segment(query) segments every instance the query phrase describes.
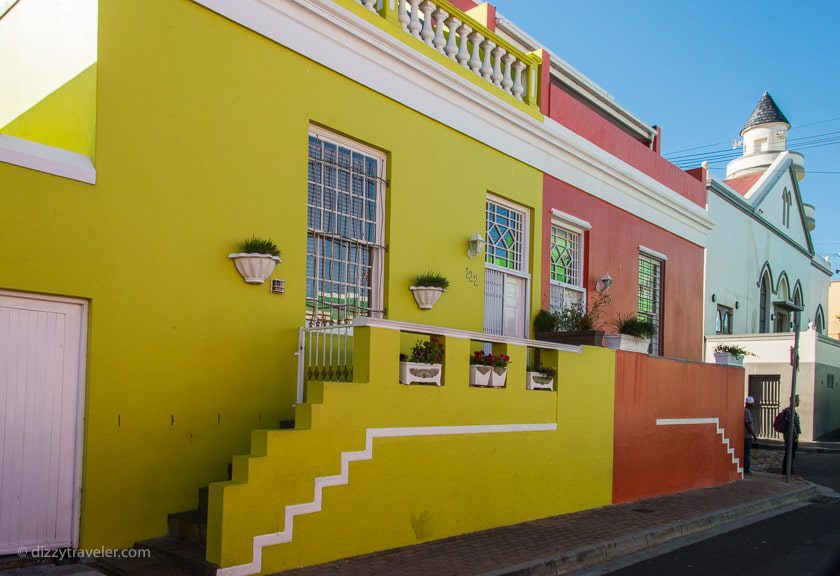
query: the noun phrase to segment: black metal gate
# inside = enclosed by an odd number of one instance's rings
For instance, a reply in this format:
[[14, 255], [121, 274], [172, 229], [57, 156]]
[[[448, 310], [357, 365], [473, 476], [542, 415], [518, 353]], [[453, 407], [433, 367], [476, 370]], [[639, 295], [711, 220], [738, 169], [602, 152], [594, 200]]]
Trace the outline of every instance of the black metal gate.
[[749, 380], [749, 395], [753, 397], [755, 401], [753, 411], [754, 423], [753, 428], [760, 438], [778, 438], [779, 434], [773, 429], [773, 422], [780, 409], [780, 375], [750, 375]]

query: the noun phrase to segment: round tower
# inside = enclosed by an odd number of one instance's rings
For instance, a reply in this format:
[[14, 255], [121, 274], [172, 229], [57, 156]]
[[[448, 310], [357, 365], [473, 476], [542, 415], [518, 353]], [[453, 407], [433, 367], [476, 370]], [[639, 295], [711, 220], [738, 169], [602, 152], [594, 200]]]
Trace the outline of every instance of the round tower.
[[[758, 102], [751, 115], [740, 132], [743, 139], [743, 155], [727, 164], [726, 179], [734, 178], [764, 171], [773, 163], [779, 155], [787, 150], [787, 139], [790, 123], [768, 92], [765, 92]], [[804, 159], [802, 155], [791, 151], [794, 172], [798, 180], [802, 180], [805, 176]]]

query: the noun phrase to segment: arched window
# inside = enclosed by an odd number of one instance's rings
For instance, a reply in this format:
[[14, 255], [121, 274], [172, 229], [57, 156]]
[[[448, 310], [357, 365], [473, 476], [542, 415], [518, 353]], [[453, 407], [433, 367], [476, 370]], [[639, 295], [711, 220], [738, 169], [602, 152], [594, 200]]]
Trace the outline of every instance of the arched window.
[[804, 303], [802, 295], [802, 290], [799, 281], [797, 281], [794, 290], [793, 302], [798, 306], [804, 306]]
[[770, 306], [770, 296], [772, 291], [769, 270], [763, 276], [760, 282], [759, 318], [759, 332], [764, 333], [768, 332], [768, 318]]
[[826, 327], [824, 314], [821, 304], [817, 309], [814, 323], [816, 332], [820, 334], [825, 334], [825, 329]]
[[[790, 313], [788, 309], [780, 306], [774, 306], [773, 311], [775, 320], [773, 332], [786, 332], [790, 331]], [[786, 273], [782, 272], [779, 279], [777, 287], [777, 299], [786, 302], [790, 301], [790, 293], [788, 281]]]

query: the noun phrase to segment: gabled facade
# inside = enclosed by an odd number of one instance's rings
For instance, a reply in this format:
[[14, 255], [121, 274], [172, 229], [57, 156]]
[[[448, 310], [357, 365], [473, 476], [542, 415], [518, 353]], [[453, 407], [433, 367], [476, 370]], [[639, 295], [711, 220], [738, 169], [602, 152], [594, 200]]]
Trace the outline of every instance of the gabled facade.
[[831, 271], [827, 262], [815, 254], [810, 234], [816, 225], [814, 207], [803, 202], [799, 184], [805, 175], [803, 155], [786, 149], [786, 136], [790, 125], [770, 95], [765, 92], [741, 133], [744, 140], [744, 155], [728, 164], [726, 180], [708, 177], [708, 211], [716, 226], [709, 237], [706, 258], [706, 280], [704, 306], [707, 361], [713, 361], [713, 349], [720, 343], [738, 343], [755, 355], [744, 358], [747, 377], [744, 394], [754, 396], [758, 404], [759, 430], [762, 436], [776, 436], [771, 425], [776, 412], [787, 403], [791, 388], [790, 348], [793, 344], [794, 317], [790, 305], [802, 307], [801, 326], [804, 349], [811, 352], [801, 354], [800, 376], [797, 389], [802, 399], [803, 440], [812, 440], [840, 425], [840, 398], [831, 382], [840, 375], [840, 350], [827, 337], [826, 314]]

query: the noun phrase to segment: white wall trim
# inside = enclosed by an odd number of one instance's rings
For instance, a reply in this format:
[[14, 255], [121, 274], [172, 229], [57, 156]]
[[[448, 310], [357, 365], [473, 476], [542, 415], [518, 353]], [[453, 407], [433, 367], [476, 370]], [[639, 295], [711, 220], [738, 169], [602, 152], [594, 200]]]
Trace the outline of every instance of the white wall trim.
[[665, 254], [652, 249], [642, 245], [639, 245], [639, 249], [640, 253], [644, 254], [663, 261], [667, 261], [669, 257]]
[[592, 229], [591, 223], [567, 213], [554, 208], [552, 208], [551, 213], [552, 219], [558, 221], [558, 224], [571, 229], [575, 232], [582, 233]]
[[28, 140], [0, 134], [0, 162], [3, 162], [70, 179], [92, 184], [96, 183], [96, 172], [92, 159], [86, 155]]
[[735, 465], [737, 472], [743, 479], [743, 469], [740, 464], [740, 459], [734, 455], [735, 450], [730, 446], [730, 442], [726, 435], [724, 428], [720, 426], [720, 422], [718, 418], [683, 418], [679, 419], [656, 419], [656, 426], [689, 425], [703, 425], [714, 424], [717, 434], [721, 435], [721, 444], [725, 447], [727, 454], [731, 458], [731, 462]]
[[705, 210], [644, 173], [612, 155], [550, 118], [536, 119], [489, 92], [331, 0], [192, 0], [197, 3], [355, 81], [556, 178], [568, 183], [700, 246], [705, 246], [707, 233], [714, 226]]
[[365, 450], [341, 452], [341, 474], [315, 478], [314, 497], [313, 502], [285, 506], [284, 512], [284, 530], [254, 537], [251, 563], [219, 568], [216, 573], [217, 576], [248, 576], [262, 572], [262, 548], [292, 541], [294, 520], [296, 516], [322, 511], [324, 488], [349, 484], [349, 464], [355, 461], [371, 460], [373, 456], [373, 442], [375, 438], [388, 438], [451, 435], [461, 435], [551, 431], [557, 431], [557, 423], [530, 424], [411, 427], [371, 428], [366, 430]]

